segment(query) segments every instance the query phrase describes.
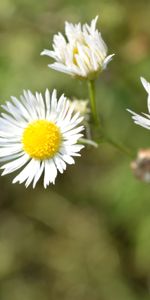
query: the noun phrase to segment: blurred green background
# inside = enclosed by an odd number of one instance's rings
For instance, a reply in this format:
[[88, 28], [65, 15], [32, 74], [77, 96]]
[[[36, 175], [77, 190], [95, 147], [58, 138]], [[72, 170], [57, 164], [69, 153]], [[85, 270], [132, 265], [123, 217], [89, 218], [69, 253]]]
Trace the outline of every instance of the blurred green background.
[[[89, 148], [82, 151], [82, 157], [76, 160], [76, 165], [68, 167], [65, 173], [57, 178], [55, 186], [50, 186], [44, 191], [41, 181], [34, 191], [31, 186], [26, 190], [24, 185], [11, 185], [13, 175], [0, 178], [0, 300], [123, 300], [150, 300], [150, 185], [139, 181], [133, 177], [130, 168], [130, 159], [109, 145], [102, 145], [97, 149]], [[109, 49], [109, 54], [117, 53], [113, 60], [99, 78], [96, 85], [98, 109], [111, 136], [134, 149], [150, 146], [150, 134], [148, 130], [134, 125], [126, 108], [130, 108], [138, 112], [147, 112], [146, 93], [140, 82], [139, 77], [143, 76], [150, 81], [150, 4], [149, 0], [100, 0], [45, 0], [41, 1], [33, 0], [2, 0], [0, 4], [0, 93], [1, 103], [10, 99], [10, 95], [19, 96], [25, 88], [44, 92], [47, 86], [50, 90], [56, 87], [60, 95], [63, 91], [68, 97], [88, 98], [86, 84], [74, 80], [68, 76], [49, 69], [47, 65], [51, 60], [47, 57], [41, 57], [40, 52], [45, 48], [51, 48], [53, 34], [59, 31], [63, 32], [65, 19], [71, 22], [88, 22], [99, 14], [98, 26]]]

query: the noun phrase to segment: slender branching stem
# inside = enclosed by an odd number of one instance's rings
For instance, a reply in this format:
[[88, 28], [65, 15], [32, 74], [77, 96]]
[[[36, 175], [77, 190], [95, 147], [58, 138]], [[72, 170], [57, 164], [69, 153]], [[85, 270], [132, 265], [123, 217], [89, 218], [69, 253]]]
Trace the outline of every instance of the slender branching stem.
[[98, 116], [97, 113], [96, 103], [95, 94], [95, 81], [93, 80], [89, 80], [88, 83], [89, 97], [91, 109], [92, 116], [94, 125], [98, 126], [99, 122]]
[[119, 142], [114, 140], [106, 134], [102, 126], [101, 125], [100, 120], [97, 113], [96, 101], [95, 92], [95, 81], [93, 80], [89, 80], [88, 83], [89, 97], [91, 109], [92, 119], [94, 127], [94, 131], [98, 132], [94, 135], [100, 138], [96, 138], [95, 142], [98, 144], [107, 142], [108, 143], [123, 153], [132, 158], [135, 156], [130, 149], [123, 145]]
[[134, 158], [135, 156], [131, 149], [130, 149], [119, 142], [118, 141], [114, 141], [113, 139], [106, 135], [105, 134], [104, 139], [103, 141], [108, 143], [123, 153], [131, 158]]

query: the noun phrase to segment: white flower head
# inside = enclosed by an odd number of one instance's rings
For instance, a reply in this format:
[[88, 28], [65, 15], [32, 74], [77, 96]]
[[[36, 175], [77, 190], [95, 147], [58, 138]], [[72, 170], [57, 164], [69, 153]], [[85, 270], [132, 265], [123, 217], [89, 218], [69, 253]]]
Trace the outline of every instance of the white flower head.
[[144, 116], [137, 114], [134, 112], [128, 109], [129, 112], [133, 115], [132, 118], [134, 121], [134, 123], [148, 129], [150, 129], [150, 83], [146, 81], [143, 77], [141, 77], [141, 81], [143, 85], [143, 86], [147, 92], [148, 93], [148, 97], [147, 102], [148, 110], [149, 114], [142, 113]]
[[50, 96], [49, 90], [46, 90], [44, 98], [40, 93], [33, 94], [29, 91], [24, 91], [23, 96], [20, 96], [20, 102], [16, 97], [11, 97], [12, 101], [6, 103], [6, 105], [1, 105], [6, 112], [1, 114], [0, 121], [0, 161], [9, 161], [0, 168], [4, 169], [2, 175], [10, 173], [22, 168], [21, 172], [14, 178], [13, 183], [17, 182], [21, 183], [25, 182], [26, 187], [32, 182], [34, 187], [41, 176], [44, 172], [44, 187], [46, 188], [50, 183], [54, 184], [58, 171], [63, 174], [67, 164], [74, 164], [73, 156], [80, 156], [79, 152], [84, 146], [77, 144], [78, 139], [83, 136], [81, 132], [85, 127], [78, 124], [83, 120], [79, 113], [74, 113], [73, 109], [70, 105], [68, 100], [62, 95], [57, 101], [57, 94], [55, 89]]
[[105, 43], [102, 38], [101, 34], [96, 28], [96, 24], [98, 17], [92, 20], [90, 25], [84, 24], [82, 27], [80, 23], [74, 25], [71, 23], [65, 22], [65, 37], [60, 33], [54, 35], [53, 42], [53, 50], [44, 50], [40, 55], [46, 55], [52, 57], [56, 62], [49, 65], [49, 67], [56, 70], [73, 76], [74, 77], [78, 77], [82, 79], [94, 79], [100, 72], [106, 68], [107, 64], [111, 61], [114, 54], [107, 56], [107, 47]]

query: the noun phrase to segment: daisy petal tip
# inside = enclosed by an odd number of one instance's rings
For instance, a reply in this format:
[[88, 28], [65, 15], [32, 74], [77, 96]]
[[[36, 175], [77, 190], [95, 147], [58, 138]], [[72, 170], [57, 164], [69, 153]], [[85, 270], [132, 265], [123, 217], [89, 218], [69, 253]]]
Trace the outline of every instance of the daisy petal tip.
[[99, 15], [95, 15], [97, 16], [92, 20], [95, 22], [95, 26], [99, 18]]
[[1, 166], [0, 169], [2, 170], [6, 167], [3, 166]]
[[147, 82], [144, 77], [141, 76], [140, 79], [143, 86], [145, 87], [146, 82]]
[[18, 181], [20, 183], [18, 180], [14, 179], [13, 178], [12, 184], [18, 183], [16, 182]]
[[133, 114], [135, 114], [133, 111], [127, 108], [126, 110], [130, 113]]
[[45, 98], [48, 97], [50, 97], [50, 92], [48, 88], [46, 88], [45, 93]]
[[46, 55], [46, 49], [44, 49], [40, 54], [41, 56]]
[[48, 64], [48, 67], [52, 69], [55, 69], [55, 63], [51, 64]]
[[149, 95], [150, 93], [150, 84], [144, 77], [140, 77], [141, 82], [144, 88], [147, 92]]

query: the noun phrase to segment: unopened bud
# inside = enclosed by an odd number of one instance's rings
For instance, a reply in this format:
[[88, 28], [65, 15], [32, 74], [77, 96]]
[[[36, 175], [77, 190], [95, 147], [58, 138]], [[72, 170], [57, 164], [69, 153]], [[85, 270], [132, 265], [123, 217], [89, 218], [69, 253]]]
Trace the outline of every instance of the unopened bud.
[[76, 112], [80, 112], [81, 115], [85, 117], [84, 118], [87, 122], [89, 118], [89, 116], [90, 110], [88, 106], [88, 100], [79, 99], [75, 99], [75, 98], [71, 101], [69, 102], [73, 105], [75, 113]]
[[150, 148], [146, 149], [140, 149], [138, 152], [136, 160], [131, 163], [131, 168], [134, 174], [138, 179], [146, 182], [150, 182]]

